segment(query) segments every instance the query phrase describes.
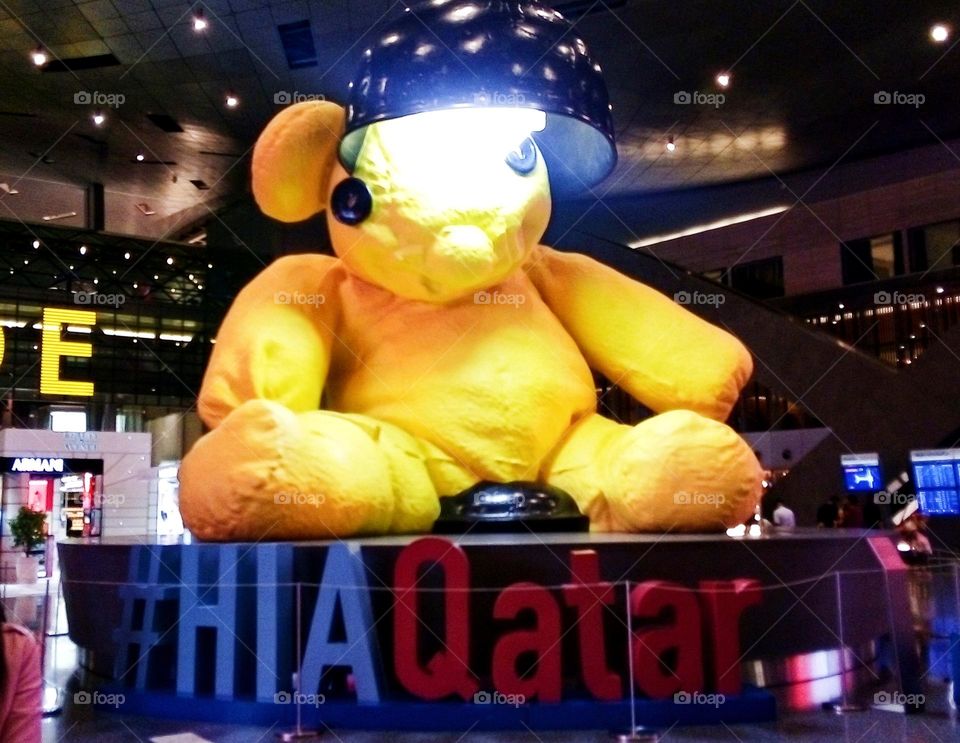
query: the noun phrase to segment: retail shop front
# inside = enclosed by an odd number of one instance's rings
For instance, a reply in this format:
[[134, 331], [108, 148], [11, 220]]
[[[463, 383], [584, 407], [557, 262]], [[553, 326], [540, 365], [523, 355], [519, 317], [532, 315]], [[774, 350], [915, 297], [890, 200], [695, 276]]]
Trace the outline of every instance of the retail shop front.
[[47, 534], [56, 538], [100, 536], [102, 524], [103, 489], [103, 459], [21, 456], [0, 458], [2, 469], [4, 496], [9, 492], [26, 493], [26, 502], [21, 504], [35, 511], [47, 513]]

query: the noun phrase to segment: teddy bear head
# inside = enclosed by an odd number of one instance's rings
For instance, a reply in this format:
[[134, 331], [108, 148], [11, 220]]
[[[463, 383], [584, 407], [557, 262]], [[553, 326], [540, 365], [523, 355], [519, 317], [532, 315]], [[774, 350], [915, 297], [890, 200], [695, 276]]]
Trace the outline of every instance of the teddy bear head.
[[278, 113], [258, 139], [253, 158], [253, 191], [263, 212], [282, 221], [299, 221], [325, 210], [334, 250], [351, 273], [403, 297], [438, 303], [451, 302], [501, 282], [518, 268], [544, 234], [550, 217], [551, 195], [571, 183], [585, 188], [609, 172], [616, 158], [606, 91], [597, 65], [562, 16], [535, 4], [443, 2], [432, 2], [387, 27], [365, 53], [346, 108], [327, 101], [302, 101]]

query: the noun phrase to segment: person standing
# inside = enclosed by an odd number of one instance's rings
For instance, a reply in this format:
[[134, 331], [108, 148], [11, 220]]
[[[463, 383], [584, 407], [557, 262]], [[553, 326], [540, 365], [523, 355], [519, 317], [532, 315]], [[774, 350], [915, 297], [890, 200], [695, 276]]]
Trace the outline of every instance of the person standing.
[[839, 527], [844, 528], [863, 529], [863, 510], [860, 504], [858, 496], [852, 494], [847, 497], [846, 501], [841, 510]]
[[14, 743], [41, 743], [41, 700], [42, 692], [41, 665], [39, 647], [32, 634], [22, 626], [6, 622], [2, 605], [0, 605], [0, 625], [3, 637], [0, 646], [0, 741]]
[[773, 522], [776, 527], [781, 530], [791, 530], [795, 528], [796, 524], [795, 515], [793, 511], [786, 506], [782, 500], [777, 500], [775, 509], [773, 513]]
[[833, 495], [818, 507], [816, 518], [818, 528], [836, 528], [839, 517], [839, 509], [840, 499], [838, 495]]

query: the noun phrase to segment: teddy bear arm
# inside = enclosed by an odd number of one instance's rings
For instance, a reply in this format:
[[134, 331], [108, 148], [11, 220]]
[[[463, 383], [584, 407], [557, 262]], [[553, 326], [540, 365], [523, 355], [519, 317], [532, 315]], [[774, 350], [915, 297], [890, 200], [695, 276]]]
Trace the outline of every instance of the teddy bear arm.
[[691, 410], [716, 420], [725, 420], [752, 372], [752, 357], [737, 338], [692, 314], [660, 293], [584, 255], [561, 252], [539, 245], [524, 267], [539, 293], [578, 345], [590, 365], [657, 413], [678, 409]]
[[237, 296], [219, 330], [199, 395], [198, 410], [203, 422], [213, 429], [232, 411], [248, 400], [257, 399], [277, 402], [295, 413], [318, 409], [329, 366], [336, 321], [336, 293], [331, 289], [339, 261], [328, 256], [305, 255], [280, 258], [268, 267]]

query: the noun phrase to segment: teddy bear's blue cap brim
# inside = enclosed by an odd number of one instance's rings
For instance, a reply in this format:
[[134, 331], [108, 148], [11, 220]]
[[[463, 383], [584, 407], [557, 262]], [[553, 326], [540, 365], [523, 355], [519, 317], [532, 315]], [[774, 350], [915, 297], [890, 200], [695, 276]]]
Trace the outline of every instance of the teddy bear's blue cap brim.
[[547, 163], [552, 193], [559, 195], [581, 192], [601, 181], [615, 167], [617, 156], [609, 99], [600, 66], [592, 59], [586, 46], [560, 14], [536, 3], [487, 2], [456, 0], [434, 1], [411, 8], [399, 20], [386, 26], [364, 53], [360, 69], [351, 83], [346, 113], [346, 132], [340, 148], [340, 158], [349, 171], [354, 165], [366, 126], [387, 119], [441, 109], [495, 106], [533, 108], [547, 113], [546, 127], [533, 135]]

